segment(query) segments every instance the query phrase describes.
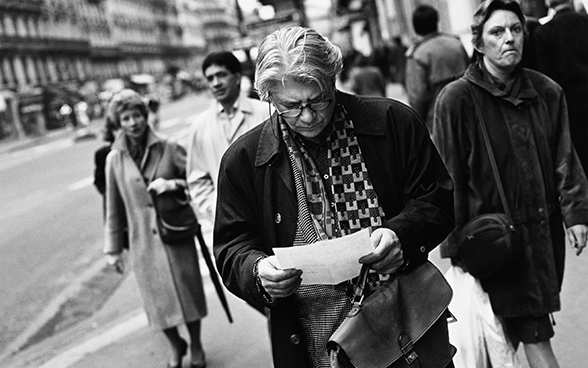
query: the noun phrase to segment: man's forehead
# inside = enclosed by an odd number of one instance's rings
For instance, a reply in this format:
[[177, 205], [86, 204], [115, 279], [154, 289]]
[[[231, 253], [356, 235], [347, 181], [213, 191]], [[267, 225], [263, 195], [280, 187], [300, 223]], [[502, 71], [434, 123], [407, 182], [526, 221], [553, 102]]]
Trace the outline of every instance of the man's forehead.
[[212, 75], [224, 72], [227, 73], [229, 73], [233, 74], [231, 72], [226, 66], [222, 65], [215, 64], [211, 64], [210, 66], [206, 68], [205, 73], [205, 75]]

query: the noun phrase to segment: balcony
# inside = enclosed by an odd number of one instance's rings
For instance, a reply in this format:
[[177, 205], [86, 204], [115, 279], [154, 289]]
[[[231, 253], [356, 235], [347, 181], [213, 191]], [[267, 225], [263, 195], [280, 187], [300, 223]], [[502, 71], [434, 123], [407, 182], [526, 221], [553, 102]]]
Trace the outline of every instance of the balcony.
[[90, 54], [90, 42], [86, 40], [60, 39], [46, 38], [33, 38], [1, 35], [0, 38], [0, 52], [38, 53], [55, 53], [57, 50], [61, 53], [80, 54]]

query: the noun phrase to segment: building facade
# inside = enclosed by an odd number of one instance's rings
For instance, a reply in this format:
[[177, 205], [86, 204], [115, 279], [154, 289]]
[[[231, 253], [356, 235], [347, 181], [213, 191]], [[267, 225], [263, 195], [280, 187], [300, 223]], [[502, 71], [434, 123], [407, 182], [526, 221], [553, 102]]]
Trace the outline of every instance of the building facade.
[[[68, 114], [72, 106], [90, 94], [96, 95], [104, 82], [114, 79], [128, 80], [135, 75], [148, 75], [157, 80], [167, 77], [176, 78], [179, 71], [193, 73], [197, 70], [204, 55], [211, 49], [229, 49], [238, 34], [233, 1], [225, 0], [0, 0], [0, 109], [0, 139], [17, 139], [44, 134], [48, 130], [57, 129], [76, 122], [75, 114]], [[61, 109], [66, 104], [70, 109]]]

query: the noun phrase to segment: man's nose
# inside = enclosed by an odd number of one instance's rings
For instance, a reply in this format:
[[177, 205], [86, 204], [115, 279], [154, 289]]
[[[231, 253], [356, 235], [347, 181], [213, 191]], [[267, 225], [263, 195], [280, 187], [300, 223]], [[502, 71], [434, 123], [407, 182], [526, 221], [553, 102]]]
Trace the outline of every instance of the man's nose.
[[313, 110], [308, 106], [301, 106], [301, 112], [299, 117], [303, 120], [308, 121], [312, 120], [314, 117], [315, 111]]

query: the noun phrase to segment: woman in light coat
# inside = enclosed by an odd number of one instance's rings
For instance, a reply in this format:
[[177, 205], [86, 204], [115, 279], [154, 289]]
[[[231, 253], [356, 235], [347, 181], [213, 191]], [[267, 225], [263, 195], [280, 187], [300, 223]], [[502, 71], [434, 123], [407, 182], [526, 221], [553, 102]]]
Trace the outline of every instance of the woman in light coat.
[[205, 367], [204, 356], [200, 339], [200, 321], [207, 313], [205, 298], [196, 250], [193, 237], [179, 244], [169, 245], [162, 242], [156, 222], [156, 215], [150, 192], [159, 194], [167, 191], [182, 190], [186, 187], [185, 174], [186, 153], [183, 147], [156, 134], [148, 124], [148, 109], [142, 97], [134, 91], [126, 89], [114, 96], [109, 106], [108, 113], [122, 128], [107, 157], [106, 168], [106, 217], [104, 253], [109, 263], [122, 273], [123, 267], [121, 255], [123, 250], [124, 228], [128, 225], [131, 261], [150, 326], [163, 331], [171, 346], [171, 356], [167, 367], [181, 367], [183, 357], [187, 352], [188, 344], [178, 333], [177, 326], [186, 324], [191, 340], [190, 344], [192, 367]]

